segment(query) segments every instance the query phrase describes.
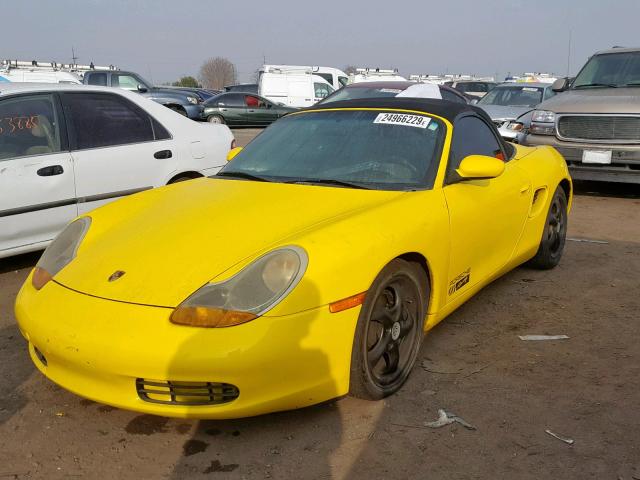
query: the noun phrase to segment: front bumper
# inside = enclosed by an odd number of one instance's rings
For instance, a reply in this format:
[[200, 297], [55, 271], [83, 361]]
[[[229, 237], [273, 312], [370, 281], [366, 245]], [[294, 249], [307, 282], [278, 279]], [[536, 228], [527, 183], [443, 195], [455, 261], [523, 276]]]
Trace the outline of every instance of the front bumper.
[[[603, 181], [640, 184], [640, 145], [599, 144], [561, 141], [554, 136], [528, 134], [523, 138], [522, 143], [529, 146], [550, 145], [557, 149], [565, 158], [573, 180], [586, 180]], [[611, 164], [606, 165], [592, 164], [582, 164], [583, 150], [612, 150]]]
[[183, 105], [188, 117], [193, 120], [199, 120], [197, 121], [205, 120], [204, 115], [204, 106], [200, 104], [196, 105], [193, 104]]
[[[31, 358], [39, 370], [52, 381], [81, 396], [117, 407], [145, 413], [174, 417], [223, 419], [244, 417], [307, 406], [341, 396], [348, 392], [351, 351], [359, 307], [331, 315], [326, 306], [283, 317], [262, 317], [248, 323], [229, 328], [209, 329], [180, 326], [168, 322], [171, 309], [130, 304], [92, 297], [75, 292], [52, 281], [39, 291], [32, 288], [30, 276], [19, 293], [16, 303], [16, 316], [21, 331], [28, 341]], [[239, 390], [239, 397], [230, 402], [213, 405], [158, 404], [143, 400], [136, 389], [136, 379], [178, 382], [217, 382], [235, 385]]]
[[516, 141], [518, 138], [518, 134], [519, 132], [511, 130], [508, 129], [504, 127], [501, 127], [497, 129], [499, 133], [502, 138], [509, 141]]

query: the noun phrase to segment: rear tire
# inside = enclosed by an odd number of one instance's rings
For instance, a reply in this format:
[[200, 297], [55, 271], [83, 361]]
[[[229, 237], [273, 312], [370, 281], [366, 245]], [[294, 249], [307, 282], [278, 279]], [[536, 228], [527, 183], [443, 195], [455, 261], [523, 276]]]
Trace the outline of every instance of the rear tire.
[[194, 176], [186, 175], [182, 175], [172, 179], [167, 183], [170, 184], [176, 184], [174, 183], [182, 182], [194, 179], [200, 177], [198, 176], [192, 175]]
[[223, 117], [219, 115], [212, 115], [207, 118], [207, 122], [217, 124], [225, 124], [225, 121]]
[[558, 186], [551, 201], [545, 224], [541, 241], [537, 253], [528, 263], [529, 266], [539, 269], [551, 269], [558, 265], [561, 259], [566, 239], [567, 225], [568, 221], [567, 208], [567, 200], [566, 195], [562, 187]]
[[426, 272], [417, 264], [396, 258], [381, 270], [368, 291], [359, 316], [353, 343], [350, 377], [350, 394], [361, 399], [377, 400], [392, 394], [400, 389], [408, 377], [415, 363], [424, 335], [424, 321], [426, 314], [429, 295], [429, 286]]

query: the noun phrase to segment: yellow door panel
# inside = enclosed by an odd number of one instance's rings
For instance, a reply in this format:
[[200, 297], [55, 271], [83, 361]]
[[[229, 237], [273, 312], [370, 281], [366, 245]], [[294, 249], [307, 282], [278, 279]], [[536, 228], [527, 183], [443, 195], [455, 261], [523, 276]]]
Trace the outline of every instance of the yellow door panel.
[[450, 215], [451, 245], [451, 252], [448, 275], [447, 303], [456, 298], [468, 288], [488, 278], [504, 265], [511, 257], [521, 235], [530, 206], [531, 196], [530, 182], [525, 173], [513, 162], [508, 162], [503, 174], [493, 179], [464, 181], [445, 186], [444, 191]]

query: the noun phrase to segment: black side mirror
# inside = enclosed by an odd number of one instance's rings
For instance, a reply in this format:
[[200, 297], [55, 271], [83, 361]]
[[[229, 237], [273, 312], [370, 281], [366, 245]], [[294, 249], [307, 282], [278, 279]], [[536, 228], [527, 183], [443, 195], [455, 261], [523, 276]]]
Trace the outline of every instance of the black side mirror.
[[137, 87], [137, 91], [140, 93], [144, 93], [148, 91], [147, 87], [141, 84], [138, 84]]
[[568, 88], [569, 84], [569, 79], [565, 77], [566, 78], [560, 78], [554, 81], [551, 87], [554, 92], [562, 92], [566, 90]]

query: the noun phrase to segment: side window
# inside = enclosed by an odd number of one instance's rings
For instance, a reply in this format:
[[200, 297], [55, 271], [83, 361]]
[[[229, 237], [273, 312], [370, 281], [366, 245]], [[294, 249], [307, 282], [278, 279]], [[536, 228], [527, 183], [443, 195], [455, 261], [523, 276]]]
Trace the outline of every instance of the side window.
[[121, 145], [151, 141], [168, 137], [168, 132], [142, 110], [126, 99], [118, 95], [85, 93], [66, 93], [64, 97], [65, 112], [70, 120], [72, 128], [72, 135], [75, 139], [74, 149], [84, 149]]
[[470, 155], [482, 155], [495, 157], [504, 160], [504, 155], [501, 146], [490, 127], [480, 118], [473, 116], [465, 116], [455, 122], [451, 147], [447, 169], [447, 181], [450, 182], [458, 178], [456, 170], [464, 158]]
[[555, 94], [555, 92], [550, 88], [546, 88], [545, 90], [544, 97], [543, 99], [545, 100], [554, 96]]
[[314, 94], [316, 98], [322, 98], [320, 99], [327, 97], [333, 90], [329, 85], [322, 83], [314, 83]]
[[233, 94], [224, 95], [219, 98], [218, 105], [222, 107], [245, 107], [244, 95], [240, 94], [231, 93]]
[[93, 72], [89, 74], [88, 83], [90, 85], [107, 86], [107, 73], [95, 73]]
[[249, 108], [258, 108], [260, 103], [259, 99], [255, 96], [245, 95], [244, 100], [245, 98], [245, 106]]
[[158, 121], [153, 118], [151, 118], [153, 133], [154, 140], [166, 140], [172, 138], [170, 134]]
[[344, 86], [348, 84], [348, 77], [340, 76], [338, 78], [339, 85]]
[[25, 156], [42, 155], [61, 151], [61, 141], [60, 126], [52, 95], [39, 95], [3, 99], [0, 103], [0, 161], [12, 158]]
[[112, 87], [117, 87], [122, 88], [128, 90], [136, 91], [138, 89], [138, 85], [142, 83], [139, 79], [131, 75], [121, 74], [112, 74]]

